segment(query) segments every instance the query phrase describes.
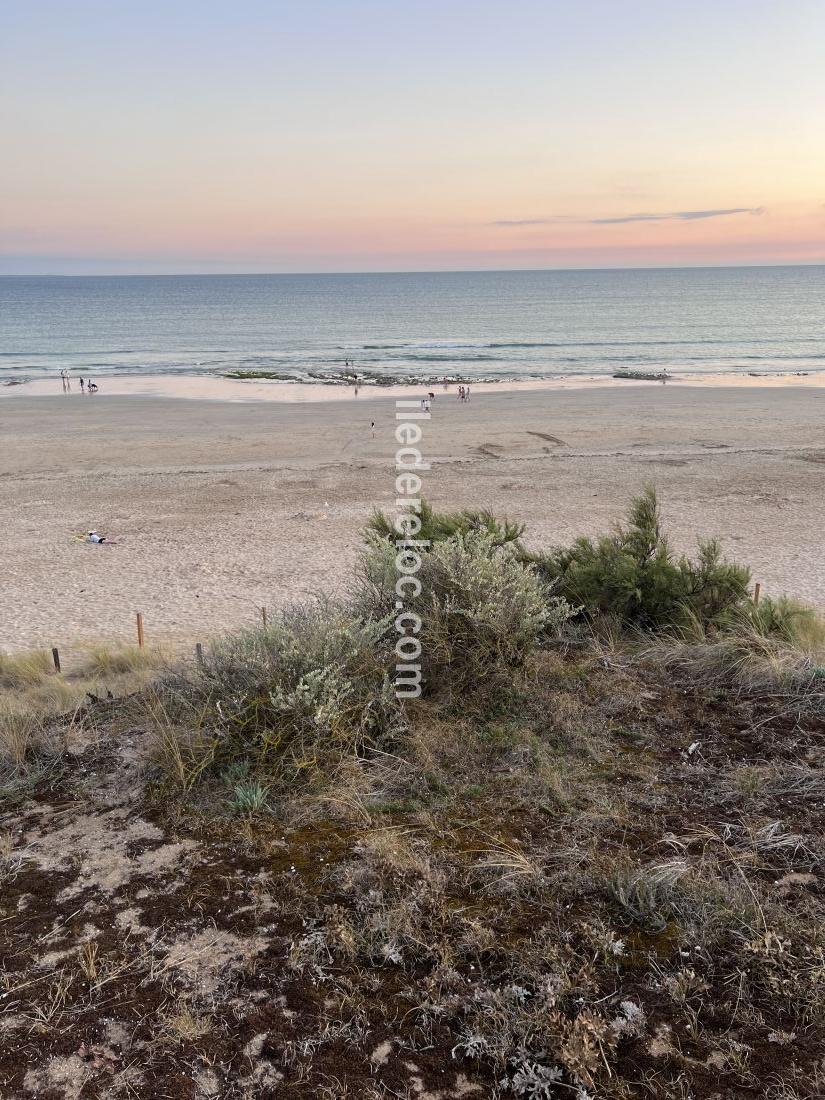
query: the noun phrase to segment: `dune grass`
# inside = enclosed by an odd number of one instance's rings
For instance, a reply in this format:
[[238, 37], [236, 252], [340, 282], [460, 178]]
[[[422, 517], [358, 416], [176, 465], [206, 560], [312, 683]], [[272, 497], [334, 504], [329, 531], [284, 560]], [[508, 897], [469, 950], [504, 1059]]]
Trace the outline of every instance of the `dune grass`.
[[171, 662], [170, 650], [160, 646], [151, 646], [141, 647], [129, 644], [112, 645], [101, 643], [95, 643], [86, 648], [84, 660], [78, 673], [86, 676], [104, 678], [108, 676], [148, 671], [159, 672]]
[[0, 687], [16, 689], [28, 687], [40, 683], [54, 672], [52, 654], [47, 649], [37, 649], [10, 653], [0, 651]]

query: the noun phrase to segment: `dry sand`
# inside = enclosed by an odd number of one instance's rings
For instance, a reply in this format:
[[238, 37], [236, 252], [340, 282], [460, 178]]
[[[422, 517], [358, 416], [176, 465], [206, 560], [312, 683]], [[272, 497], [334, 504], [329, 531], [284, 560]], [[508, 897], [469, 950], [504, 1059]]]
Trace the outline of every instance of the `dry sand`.
[[[374, 506], [389, 508], [394, 500], [394, 400], [368, 394], [310, 402], [225, 401], [101, 393], [36, 396], [21, 389], [0, 399], [0, 552], [3, 561], [0, 647], [71, 646], [90, 639], [132, 640], [135, 609], [143, 610], [149, 640], [196, 640], [256, 619], [258, 607], [339, 588], [347, 582], [365, 520]], [[825, 608], [825, 567], [821, 551], [825, 516], [825, 389], [814, 386], [701, 386], [678, 383], [667, 386], [627, 384], [570, 389], [475, 389], [468, 405], [439, 393], [422, 444], [433, 470], [426, 476], [425, 493], [439, 507], [486, 506], [527, 523], [530, 542], [539, 546], [602, 530], [622, 513], [631, 494], [649, 480], [657, 484], [676, 547], [688, 549], [696, 536], [719, 536], [729, 553], [751, 564], [765, 591], [786, 592]], [[92, 527], [118, 538], [117, 546], [89, 546], [71, 537]]]

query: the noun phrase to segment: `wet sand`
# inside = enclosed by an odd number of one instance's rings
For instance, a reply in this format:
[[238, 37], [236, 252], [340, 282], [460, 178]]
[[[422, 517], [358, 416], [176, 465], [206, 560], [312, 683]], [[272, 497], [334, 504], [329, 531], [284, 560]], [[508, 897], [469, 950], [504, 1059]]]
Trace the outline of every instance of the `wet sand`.
[[[193, 641], [256, 619], [257, 608], [340, 588], [347, 583], [365, 520], [375, 506], [390, 508], [394, 499], [394, 399], [369, 393], [306, 401], [176, 399], [148, 394], [82, 396], [74, 392], [41, 397], [16, 387], [0, 399], [0, 551], [3, 563], [0, 646], [73, 645], [95, 639], [133, 639], [135, 610], [143, 611], [149, 640]], [[647, 482], [656, 483], [676, 549], [689, 549], [696, 536], [720, 536], [728, 553], [750, 563], [765, 592], [787, 592], [825, 609], [825, 564], [821, 550], [825, 519], [825, 388], [809, 385], [695, 386], [681, 381], [666, 386], [622, 384], [576, 388], [474, 388], [468, 405], [439, 393], [421, 445], [433, 467], [424, 481], [427, 497], [439, 507], [486, 506], [527, 523], [530, 543], [544, 545], [604, 529], [623, 512], [629, 496]], [[72, 537], [93, 527], [118, 539], [116, 546], [91, 546]]]
[[[85, 395], [91, 400], [104, 396], [143, 396], [168, 397], [242, 403], [266, 401], [282, 403], [352, 402], [356, 397], [360, 401], [411, 396], [419, 397], [434, 384], [437, 393], [445, 392], [442, 384], [426, 383], [387, 386], [361, 385], [357, 389], [352, 385], [286, 382], [270, 380], [241, 380], [210, 373], [195, 374], [168, 374], [151, 375], [131, 374], [114, 375], [98, 374], [93, 376], [100, 389], [96, 396]], [[690, 386], [737, 388], [786, 387], [825, 388], [825, 370], [813, 372], [797, 372], [767, 371], [743, 374], [723, 373], [681, 374], [670, 376], [664, 386], [679, 388]], [[544, 380], [471, 382], [471, 392], [490, 396], [508, 392], [527, 393], [539, 391], [625, 389], [638, 383], [634, 380], [605, 375], [568, 374]], [[53, 396], [62, 392], [60, 378], [40, 378], [16, 384], [0, 385], [0, 399], [12, 396]], [[80, 395], [79, 376], [72, 376], [69, 395]], [[646, 388], [660, 383], [644, 382]], [[454, 393], [456, 387], [453, 383], [449, 389]]]

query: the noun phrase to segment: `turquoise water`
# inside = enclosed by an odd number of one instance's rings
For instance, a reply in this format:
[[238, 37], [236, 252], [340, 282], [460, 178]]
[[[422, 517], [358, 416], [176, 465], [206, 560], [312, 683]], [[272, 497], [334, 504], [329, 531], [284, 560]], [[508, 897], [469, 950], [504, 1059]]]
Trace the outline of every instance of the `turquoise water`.
[[360, 373], [367, 384], [436, 380], [443, 377], [487, 380], [609, 374], [617, 369], [646, 370], [665, 367], [672, 373], [815, 371], [825, 369], [825, 267], [786, 267], [587, 271], [304, 275], [0, 278], [0, 382], [56, 375], [63, 367], [80, 374], [221, 373], [230, 370], [269, 371], [286, 380], [342, 382], [347, 371]]

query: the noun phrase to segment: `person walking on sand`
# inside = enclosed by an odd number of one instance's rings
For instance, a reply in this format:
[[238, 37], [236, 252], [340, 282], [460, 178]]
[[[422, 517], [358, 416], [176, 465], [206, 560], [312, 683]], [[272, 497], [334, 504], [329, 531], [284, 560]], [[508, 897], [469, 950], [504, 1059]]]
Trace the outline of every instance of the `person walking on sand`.
[[85, 385], [84, 378], [81, 376], [79, 380], [80, 384], [81, 392], [84, 392]]
[[371, 420], [370, 425], [371, 432], [371, 436], [374, 440], [375, 436], [375, 430], [376, 424], [374, 420]]
[[465, 401], [469, 402], [470, 398], [470, 387], [468, 384], [465, 388]]

